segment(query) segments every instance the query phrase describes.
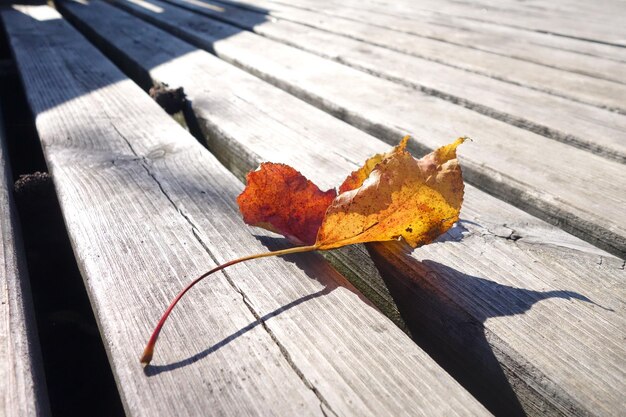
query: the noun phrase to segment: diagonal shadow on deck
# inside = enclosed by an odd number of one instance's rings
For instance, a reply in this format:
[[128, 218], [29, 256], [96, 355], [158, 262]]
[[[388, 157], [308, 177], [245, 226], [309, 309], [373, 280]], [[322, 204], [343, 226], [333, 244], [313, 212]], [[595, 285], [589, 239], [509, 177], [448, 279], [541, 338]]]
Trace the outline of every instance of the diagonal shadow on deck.
[[[386, 284], [413, 338], [420, 346], [494, 414], [498, 416], [522, 416], [527, 415], [518, 397], [532, 388], [526, 386], [516, 371], [506, 366], [516, 361], [507, 357], [507, 352], [494, 351], [493, 335], [485, 326], [487, 319], [525, 314], [534, 304], [550, 298], [573, 299], [594, 303], [590, 299], [576, 292], [564, 290], [538, 291], [504, 285], [492, 280], [466, 274], [451, 267], [432, 260], [419, 261], [405, 252], [394, 243], [376, 244], [385, 245], [415, 271], [413, 279], [400, 278], [394, 266], [377, 250], [372, 250], [372, 246], [368, 246], [368, 252]], [[469, 294], [480, 294], [487, 299], [499, 300], [498, 304], [486, 304], [470, 311], [449, 297], [450, 282], [456, 282]]]

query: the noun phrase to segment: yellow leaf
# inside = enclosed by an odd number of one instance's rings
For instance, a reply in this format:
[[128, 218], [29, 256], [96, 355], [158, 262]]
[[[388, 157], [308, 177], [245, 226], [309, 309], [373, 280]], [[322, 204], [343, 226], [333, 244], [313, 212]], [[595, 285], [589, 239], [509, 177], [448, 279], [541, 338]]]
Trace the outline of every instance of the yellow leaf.
[[[463, 181], [460, 167], [456, 158], [456, 149], [466, 138], [460, 138], [450, 144], [438, 149], [419, 160], [414, 159], [405, 149], [406, 137], [391, 153], [369, 159], [358, 173], [353, 183], [361, 185], [337, 196], [328, 209], [318, 233], [315, 246], [322, 251], [351, 244], [378, 241], [396, 240], [402, 238], [413, 247], [429, 243], [445, 232], [458, 220], [463, 196]], [[368, 176], [360, 181], [366, 171]], [[377, 158], [376, 163], [372, 164], [373, 159]]]
[[384, 154], [377, 154], [369, 158], [362, 167], [352, 173], [347, 177], [339, 188], [339, 192], [340, 194], [353, 189], [360, 187], [369, 176], [373, 169], [383, 160], [398, 152], [405, 150], [408, 141], [410, 137], [408, 135], [403, 137], [400, 143], [389, 152]]

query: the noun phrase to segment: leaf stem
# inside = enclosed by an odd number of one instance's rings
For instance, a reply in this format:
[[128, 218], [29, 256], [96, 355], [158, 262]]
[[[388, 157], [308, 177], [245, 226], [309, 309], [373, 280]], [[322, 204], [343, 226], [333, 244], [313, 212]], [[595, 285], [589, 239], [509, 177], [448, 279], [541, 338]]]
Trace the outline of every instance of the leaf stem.
[[280, 250], [250, 255], [226, 262], [202, 274], [190, 283], [178, 293], [160, 319], [151, 336], [145, 348], [142, 356], [140, 360], [144, 367], [148, 365], [152, 359], [155, 347], [158, 337], [165, 322], [173, 309], [178, 302], [184, 295], [190, 289], [205, 278], [214, 273], [236, 264], [250, 260], [273, 256], [281, 256], [296, 253], [314, 251], [318, 249], [317, 245], [301, 246]]

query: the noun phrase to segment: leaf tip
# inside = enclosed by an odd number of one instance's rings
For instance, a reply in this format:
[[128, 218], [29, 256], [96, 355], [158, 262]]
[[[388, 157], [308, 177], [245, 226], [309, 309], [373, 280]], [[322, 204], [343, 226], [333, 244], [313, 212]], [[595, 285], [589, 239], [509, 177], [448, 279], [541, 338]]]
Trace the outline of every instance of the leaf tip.
[[408, 141], [411, 137], [410, 135], [405, 135], [397, 146], [397, 150], [402, 151], [406, 148]]

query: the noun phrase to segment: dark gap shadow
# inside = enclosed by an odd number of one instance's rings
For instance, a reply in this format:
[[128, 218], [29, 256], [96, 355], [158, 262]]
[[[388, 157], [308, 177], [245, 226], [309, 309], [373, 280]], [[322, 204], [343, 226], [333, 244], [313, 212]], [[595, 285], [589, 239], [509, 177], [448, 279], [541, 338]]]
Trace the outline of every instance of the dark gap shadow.
[[[303, 296], [288, 303], [258, 318], [244, 327], [228, 336], [204, 350], [188, 358], [164, 365], [147, 365], [144, 369], [144, 373], [148, 376], [154, 376], [164, 372], [175, 370], [192, 364], [208, 356], [253, 329], [260, 325], [265, 326], [266, 322], [282, 313], [310, 300], [329, 294], [339, 286], [337, 282], [329, 278], [330, 274], [325, 274], [323, 270], [331, 269], [324, 263], [319, 263], [317, 257], [293, 254], [280, 257], [286, 261], [294, 264], [305, 273], [308, 277], [321, 283], [324, 287], [323, 289], [314, 293]], [[283, 238], [277, 238], [260, 235], [255, 237], [270, 251], [274, 251], [291, 247]], [[227, 268], [224, 272], [228, 275], [229, 272]], [[354, 291], [351, 287], [350, 290]]]
[[[427, 260], [421, 262], [411, 257], [409, 249], [393, 244], [367, 244], [368, 252], [377, 267], [416, 343], [421, 347], [494, 414], [498, 416], [525, 416], [526, 412], [518, 396], [526, 390], [532, 390], [502, 363], [515, 361], [505, 356], [503, 352], [495, 351], [488, 340], [484, 323], [490, 318], [523, 314], [539, 301], [551, 298], [574, 299], [592, 303], [588, 298], [575, 292], [562, 290], [541, 292], [499, 284], [490, 280], [466, 274], [438, 262]], [[503, 302], [488, 304], [478, 311], [468, 311], [446, 294], [454, 289], [449, 282], [460, 282], [462, 287], [470, 294], [481, 294]], [[398, 270], [410, 271], [414, 279], [408, 279]], [[388, 260], [401, 257], [402, 267]]]
[[[24, 245], [37, 326], [37, 333], [41, 348], [47, 390], [52, 416], [123, 416], [124, 412], [93, 313], [75, 260], [53, 184], [49, 178], [39, 138], [18, 75], [0, 76], [0, 98], [3, 118], [5, 122], [8, 153], [14, 181], [22, 177], [16, 184], [14, 193]], [[0, 34], [2, 49], [7, 48], [5, 34], [3, 30]]]

